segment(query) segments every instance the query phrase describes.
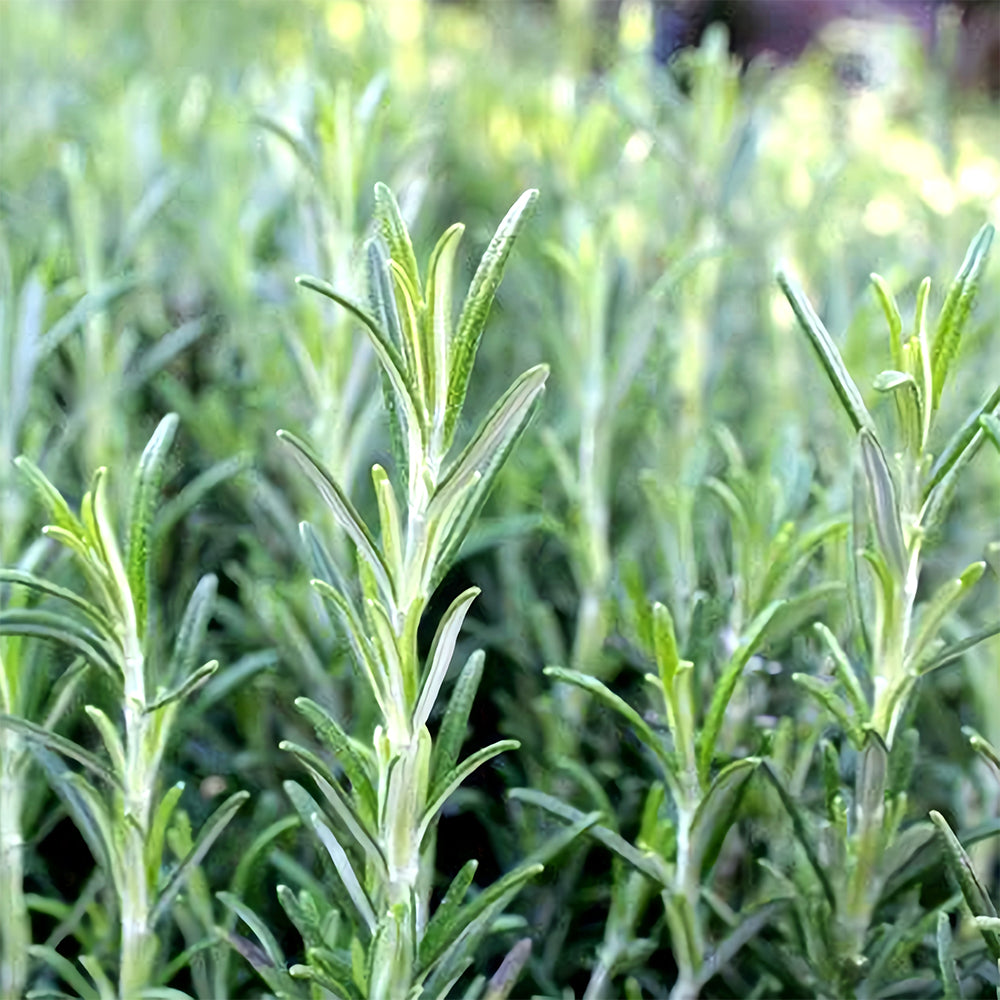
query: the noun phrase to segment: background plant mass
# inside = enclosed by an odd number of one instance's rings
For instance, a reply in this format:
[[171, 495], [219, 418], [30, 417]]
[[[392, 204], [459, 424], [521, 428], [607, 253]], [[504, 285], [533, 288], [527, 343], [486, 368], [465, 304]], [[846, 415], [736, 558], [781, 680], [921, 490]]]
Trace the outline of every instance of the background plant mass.
[[969, 43], [962, 11], [940, 4], [933, 47], [906, 21], [833, 26], [792, 65], [739, 64], [718, 25], [665, 67], [652, 64], [648, 5], [625, 2], [610, 21], [596, 2], [438, 4], [415, 0], [115, 4], [8, 0], [0, 19], [0, 997], [216, 998], [661, 997], [1000, 997], [1000, 365], [1000, 285], [994, 236], [1000, 181], [997, 104], [948, 68]]

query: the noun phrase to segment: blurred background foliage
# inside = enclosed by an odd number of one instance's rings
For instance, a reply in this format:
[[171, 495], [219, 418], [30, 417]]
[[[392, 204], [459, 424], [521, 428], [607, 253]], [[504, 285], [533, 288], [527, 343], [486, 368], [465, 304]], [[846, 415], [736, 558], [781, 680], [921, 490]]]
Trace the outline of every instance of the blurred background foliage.
[[[821, 39], [792, 65], [738, 64], [717, 31], [666, 69], [653, 65], [651, 5], [626, 1], [611, 39], [588, 1], [427, 3], [422, 0], [6, 1], [0, 7], [0, 560], [7, 565], [53, 558], [33, 545], [39, 524], [10, 460], [27, 453], [69, 497], [80, 497], [93, 467], [129, 468], [163, 413], [180, 413], [160, 530], [172, 532], [155, 572], [167, 615], [205, 571], [220, 575], [220, 598], [205, 652], [226, 666], [184, 716], [165, 778], [187, 780], [184, 808], [200, 821], [227, 790], [254, 793], [203, 867], [207, 884], [219, 889], [257, 832], [288, 812], [279, 783], [295, 771], [275, 748], [280, 738], [311, 739], [290, 705], [302, 693], [321, 701], [367, 740], [372, 707], [357, 696], [343, 645], [307, 589], [295, 524], [306, 516], [335, 531], [274, 446], [279, 425], [306, 436], [366, 513], [374, 506], [365, 481], [372, 461], [389, 462], [373, 357], [346, 314], [295, 288], [295, 274], [314, 272], [345, 291], [359, 288], [375, 180], [394, 188], [423, 260], [435, 235], [457, 219], [468, 223], [460, 258], [467, 278], [505, 208], [527, 186], [541, 189], [537, 212], [513, 256], [475, 372], [471, 400], [497, 398], [513, 373], [543, 360], [553, 367], [543, 407], [438, 598], [441, 610], [470, 581], [483, 588], [455, 660], [482, 644], [488, 662], [469, 741], [516, 736], [523, 749], [485, 769], [457, 798], [439, 833], [441, 878], [451, 878], [474, 843], [483, 881], [509, 868], [539, 840], [541, 817], [504, 797], [515, 784], [546, 789], [588, 808], [605, 796], [626, 838], [636, 833], [651, 766], [612, 718], [540, 673], [549, 662], [592, 672], [638, 705], [645, 657], [630, 627], [630, 585], [669, 605], [688, 658], [711, 665], [759, 609], [753, 576], [785, 521], [807, 526], [849, 512], [853, 446], [842, 416], [772, 279], [779, 261], [799, 276], [866, 393], [886, 356], [885, 324], [867, 277], [880, 272], [911, 316], [919, 277], [931, 274], [936, 309], [971, 237], [1000, 203], [998, 107], [983, 89], [957, 85], [946, 67], [961, 35], [959, 13], [943, 8], [934, 52], [905, 26], [882, 21], [865, 41], [866, 75], [844, 79], [852, 40]], [[923, 684], [915, 719], [923, 736], [912, 813], [938, 808], [963, 829], [997, 815], [997, 787], [972, 762], [959, 728], [965, 722], [1000, 742], [1000, 648], [994, 640]], [[516, 901], [536, 942], [522, 989], [583, 991], [607, 907], [607, 857], [586, 846]], [[992, 578], [964, 608], [959, 633], [997, 614], [1000, 461], [985, 452], [974, 466], [926, 574], [927, 591], [992, 546]], [[790, 715], [801, 738], [818, 723], [786, 680], [820, 656], [800, 627], [815, 611], [805, 604], [757, 663], [731, 734], [732, 752], [749, 752], [779, 716]], [[91, 858], [38, 775], [26, 872], [28, 891], [87, 907]], [[953, 428], [997, 375], [1000, 255], [991, 257], [941, 423]], [[288, 932], [272, 888], [298, 865], [314, 865], [307, 839], [285, 833], [243, 889], [245, 901]], [[845, 579], [842, 554], [832, 544], [807, 570], [797, 590]], [[42, 688], [67, 664], [46, 649], [29, 661]], [[234, 960], [227, 970], [232, 996], [256, 994], [253, 973]], [[826, 623], [847, 630], [847, 600], [821, 592]], [[650, 993], [672, 978], [662, 955], [639, 978]], [[738, 495], [746, 517], [738, 532], [716, 483]], [[976, 862], [997, 889], [996, 849], [983, 844]], [[83, 737], [76, 694], [61, 726]], [[54, 929], [43, 906], [33, 916], [37, 941]], [[740, 885], [737, 862], [722, 877]]]

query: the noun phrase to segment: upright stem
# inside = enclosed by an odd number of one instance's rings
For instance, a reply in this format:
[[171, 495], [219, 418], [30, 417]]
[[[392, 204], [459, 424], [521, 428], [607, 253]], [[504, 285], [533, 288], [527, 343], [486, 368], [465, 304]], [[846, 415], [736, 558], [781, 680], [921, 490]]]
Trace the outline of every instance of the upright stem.
[[21, 826], [24, 798], [24, 751], [20, 737], [13, 731], [0, 728], [0, 900], [0, 939], [4, 943], [0, 960], [0, 997], [22, 997], [27, 982], [28, 966], [28, 949], [31, 940], [30, 925], [23, 887], [23, 871], [24, 844]]

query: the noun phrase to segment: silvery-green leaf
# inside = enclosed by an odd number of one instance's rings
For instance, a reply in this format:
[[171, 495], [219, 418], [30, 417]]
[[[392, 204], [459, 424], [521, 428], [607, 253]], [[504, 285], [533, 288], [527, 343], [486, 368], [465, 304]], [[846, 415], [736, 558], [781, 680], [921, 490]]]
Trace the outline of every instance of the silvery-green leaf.
[[1000, 450], [1000, 417], [993, 413], [989, 413], [979, 416], [979, 425], [998, 450]]
[[450, 445], [468, 390], [468, 384], [482, 332], [514, 241], [527, 218], [529, 210], [537, 198], [538, 191], [530, 188], [520, 196], [500, 224], [479, 264], [462, 307], [455, 334], [449, 376], [444, 445]]
[[949, 290], [941, 310], [931, 345], [931, 360], [933, 383], [933, 408], [937, 410], [943, 386], [951, 364], [957, 354], [960, 339], [971, 310], [978, 288], [978, 280], [988, 254], [994, 233], [994, 227], [986, 222], [974, 238], [956, 277]]
[[401, 267], [414, 288], [421, 288], [417, 263], [408, 231], [393, 193], [384, 183], [379, 182], [374, 187], [375, 217], [378, 230], [389, 252], [391, 258]]
[[343, 769], [359, 801], [362, 814], [368, 822], [373, 822], [377, 811], [376, 795], [373, 782], [375, 776], [371, 750], [351, 738], [327, 710], [308, 698], [301, 697], [295, 700], [296, 707], [308, 720], [325, 746], [335, 755], [338, 763]]
[[731, 825], [746, 785], [759, 766], [761, 760], [751, 757], [735, 761], [722, 769], [715, 777], [697, 807], [691, 824], [690, 837], [692, 848], [691, 865], [703, 878], [714, 864]]
[[31, 955], [41, 960], [47, 965], [65, 982], [75, 990], [80, 1000], [102, 1000], [100, 993], [75, 966], [72, 962], [53, 948], [43, 945], [31, 944], [28, 950]]
[[912, 672], [922, 672], [927, 653], [944, 620], [968, 594], [982, 576], [986, 566], [985, 562], [980, 561], [970, 565], [956, 578], [941, 584], [932, 599], [921, 608], [919, 620], [906, 651], [906, 661], [908, 669]]
[[150, 569], [150, 541], [155, 514], [160, 497], [161, 483], [166, 457], [175, 436], [179, 420], [177, 414], [169, 413], [161, 420], [143, 452], [133, 477], [131, 505], [129, 515], [129, 536], [126, 559], [128, 587], [131, 593], [140, 636], [144, 634], [146, 626]]
[[431, 790], [428, 804], [421, 818], [416, 837], [418, 842], [422, 842], [424, 835], [447, 800], [462, 783], [483, 764], [502, 753], [518, 749], [521, 744], [516, 740], [500, 740], [471, 754], [451, 771], [443, 775], [435, 784]]
[[453, 335], [452, 304], [452, 291], [455, 253], [464, 230], [463, 224], [455, 223], [443, 234], [435, 247], [430, 259], [426, 289], [427, 318], [426, 323], [429, 340], [427, 354], [431, 376], [430, 381], [431, 397], [428, 401], [428, 409], [432, 416], [432, 425], [442, 453], [448, 447], [445, 443], [446, 409], [448, 398], [449, 376]]
[[859, 435], [863, 473], [868, 487], [869, 507], [880, 548], [898, 580], [902, 580], [906, 573], [906, 550], [894, 485], [883, 452], [873, 433], [863, 429]]
[[32, 742], [44, 747], [62, 756], [76, 761], [112, 787], [121, 790], [119, 775], [106, 767], [98, 757], [75, 743], [28, 720], [8, 715], [0, 715], [0, 726], [22, 734]]
[[458, 636], [469, 608], [480, 592], [479, 588], [473, 587], [460, 594], [452, 603], [441, 619], [428, 656], [428, 664], [413, 717], [412, 728], [415, 732], [425, 725], [434, 706], [451, 662]]
[[199, 581], [191, 595], [178, 628], [168, 674], [170, 679], [181, 678], [188, 678], [197, 660], [199, 651], [204, 642], [207, 631], [215, 606], [218, 580], [214, 574], [206, 574]]
[[191, 873], [204, 857], [238, 810], [251, 797], [248, 791], [239, 791], [227, 798], [208, 818], [202, 826], [189, 852], [176, 867], [159, 893], [150, 915], [151, 925], [165, 912]]
[[873, 430], [874, 424], [856, 384], [848, 371], [840, 353], [833, 340], [797, 283], [784, 270], [779, 269], [777, 276], [778, 283], [787, 298], [800, 325], [808, 337], [830, 382], [837, 394], [855, 430]]
[[374, 933], [377, 923], [377, 919], [371, 901], [364, 889], [345, 850], [319, 814], [314, 814], [311, 818], [312, 826], [326, 848], [359, 916], [363, 919], [370, 932]]
[[[945, 855], [949, 870], [960, 888], [973, 916], [997, 917], [997, 912], [975, 871], [967, 853], [943, 816], [939, 812], [931, 810], [930, 818], [937, 828], [942, 842], [945, 848]], [[994, 960], [1000, 961], [1000, 934], [987, 928], [980, 928], [988, 949]]]
[[890, 338], [890, 354], [893, 364], [902, 368], [902, 318], [894, 296], [891, 290], [879, 274], [871, 273], [870, 278], [876, 295], [883, 310], [889, 328]]
[[757, 648], [776, 613], [784, 605], [784, 601], [774, 601], [765, 608], [749, 623], [741, 642], [715, 686], [699, 739], [698, 756], [698, 770], [702, 783], [707, 782], [711, 762], [722, 727], [726, 710], [746, 665]]
[[457, 490], [466, 490], [470, 481], [475, 481], [472, 490], [462, 503], [459, 513], [443, 529], [446, 533], [436, 564], [436, 570], [430, 584], [432, 588], [438, 583], [467, 535], [470, 523], [492, 490], [496, 476], [517, 440], [525, 428], [543, 390], [549, 371], [547, 366], [539, 365], [522, 374], [500, 399], [446, 475], [431, 503], [428, 514], [429, 519], [448, 508], [452, 494]]
[[433, 747], [432, 757], [431, 786], [436, 787], [443, 776], [452, 770], [465, 739], [469, 715], [482, 675], [485, 656], [481, 650], [477, 650], [468, 659], [455, 683]]
[[316, 454], [304, 441], [287, 431], [279, 430], [277, 436], [292, 447], [295, 456], [327, 503], [337, 522], [347, 533], [375, 575], [384, 598], [395, 603], [395, 588], [388, 568], [367, 527], [343, 491], [326, 469]]

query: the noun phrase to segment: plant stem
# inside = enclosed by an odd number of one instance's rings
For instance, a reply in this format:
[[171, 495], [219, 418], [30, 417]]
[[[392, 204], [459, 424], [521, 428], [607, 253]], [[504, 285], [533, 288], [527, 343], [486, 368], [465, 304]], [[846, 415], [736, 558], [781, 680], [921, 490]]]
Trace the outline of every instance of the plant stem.
[[[0, 939], [4, 943], [0, 960], [0, 997], [18, 997], [24, 994], [28, 971], [28, 950], [31, 940], [30, 922], [23, 887], [24, 863], [24, 844], [21, 826], [24, 798], [24, 752], [20, 736], [11, 730], [0, 729], [0, 900]], [[0, 657], [0, 672], [4, 669]]]

